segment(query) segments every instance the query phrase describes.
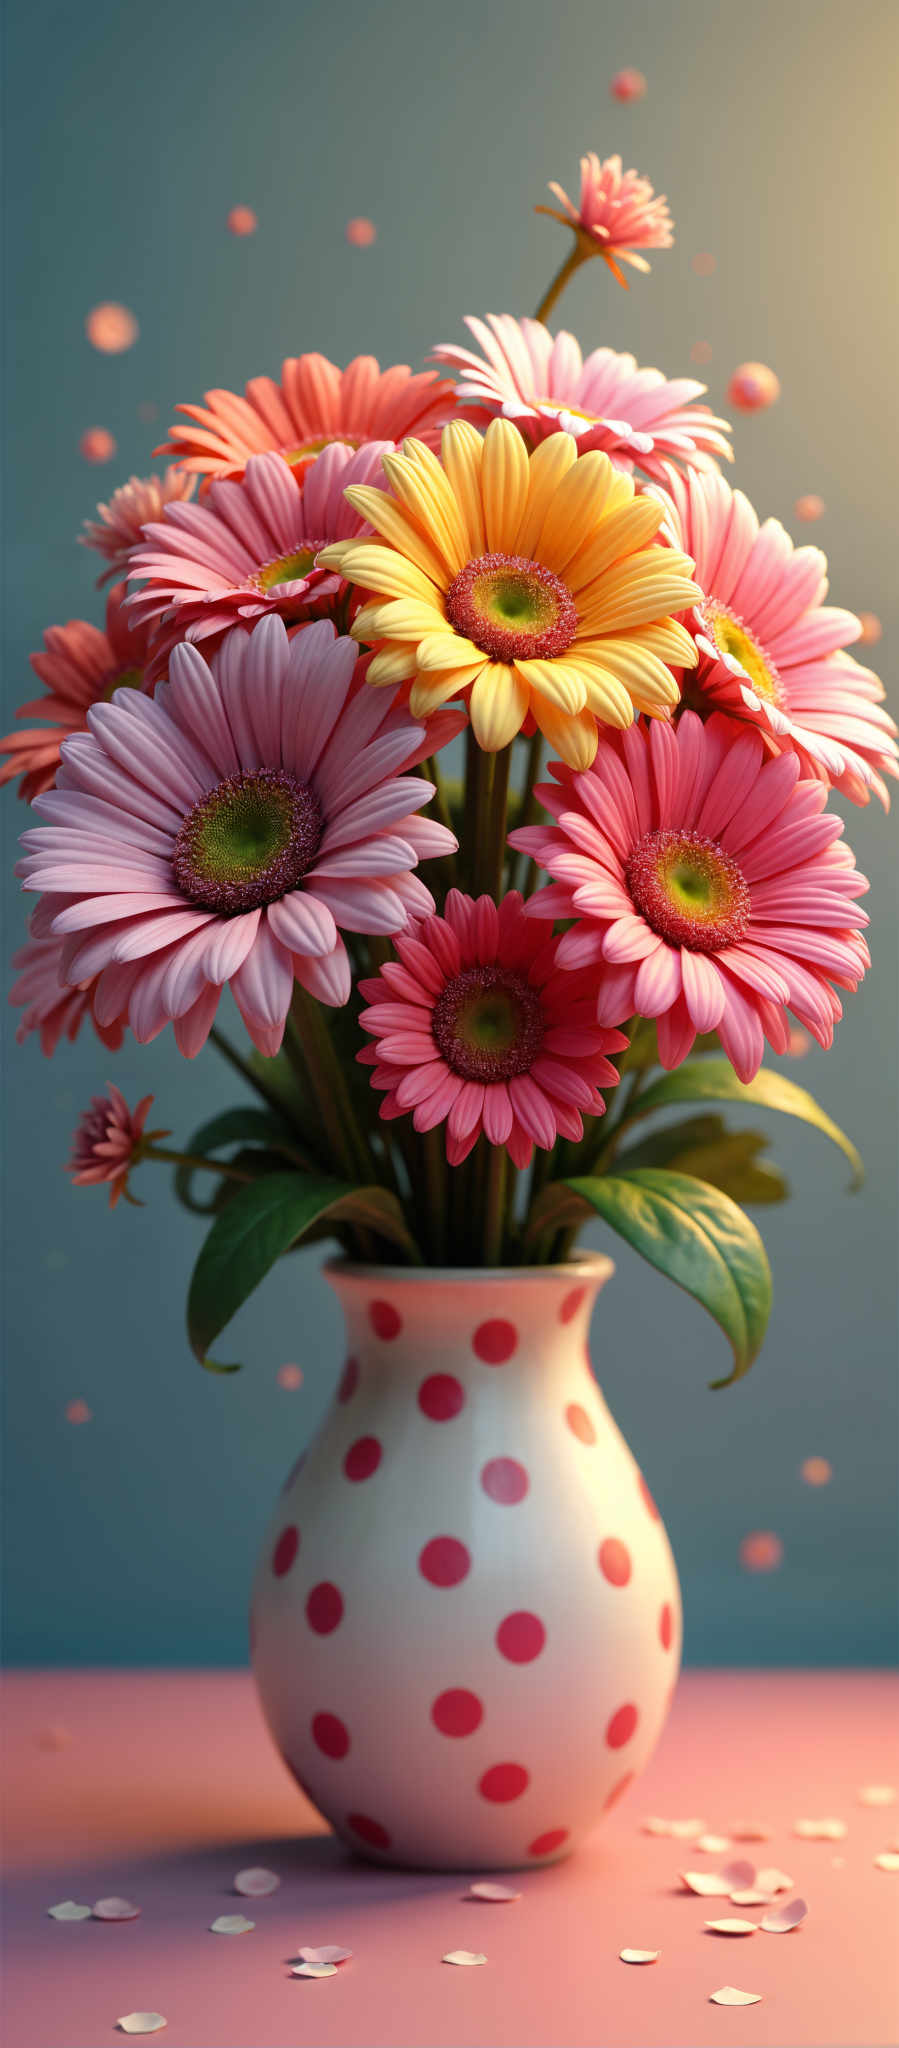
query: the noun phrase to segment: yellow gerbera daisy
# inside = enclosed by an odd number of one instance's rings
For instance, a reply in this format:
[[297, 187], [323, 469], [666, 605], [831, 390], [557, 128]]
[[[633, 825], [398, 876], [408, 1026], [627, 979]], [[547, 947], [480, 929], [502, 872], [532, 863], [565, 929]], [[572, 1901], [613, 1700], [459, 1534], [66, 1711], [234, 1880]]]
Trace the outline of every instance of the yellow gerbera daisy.
[[491, 753], [509, 745], [530, 713], [554, 750], [577, 770], [591, 765], [598, 744], [597, 720], [624, 729], [639, 711], [666, 717], [680, 695], [667, 663], [690, 668], [697, 659], [693, 640], [671, 616], [699, 596], [689, 557], [654, 542], [663, 514], [657, 499], [635, 495], [634, 483], [597, 450], [578, 456], [575, 440], [564, 433], [549, 437], [530, 453], [515, 426], [496, 418], [483, 436], [470, 424], [454, 421], [443, 430], [440, 458], [414, 438], [382, 461], [393, 495], [369, 486], [348, 487], [346, 497], [375, 529], [376, 538], [354, 538], [325, 547], [316, 560], [373, 594], [352, 623], [355, 638], [378, 646], [367, 675], [372, 683], [411, 682], [410, 709], [417, 718], [465, 692], [476, 740]]

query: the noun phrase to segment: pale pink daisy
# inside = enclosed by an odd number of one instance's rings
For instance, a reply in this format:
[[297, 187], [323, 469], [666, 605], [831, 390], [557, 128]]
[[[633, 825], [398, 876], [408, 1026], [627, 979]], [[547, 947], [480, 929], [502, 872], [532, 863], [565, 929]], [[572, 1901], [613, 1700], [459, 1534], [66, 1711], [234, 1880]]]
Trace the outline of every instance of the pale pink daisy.
[[30, 656], [31, 667], [46, 686], [47, 694], [27, 702], [17, 709], [16, 718], [38, 717], [47, 723], [0, 737], [0, 786], [21, 775], [19, 795], [28, 802], [53, 785], [59, 765], [61, 741], [87, 728], [87, 714], [92, 705], [108, 698], [117, 687], [147, 688], [149, 671], [148, 630], [132, 630], [132, 619], [127, 606], [124, 583], [113, 587], [106, 600], [106, 632], [81, 619], [45, 630], [43, 651]]
[[667, 484], [675, 515], [671, 522], [673, 542], [696, 560], [695, 576], [706, 595], [685, 618], [699, 652], [699, 666], [681, 679], [689, 700], [703, 710], [714, 708], [756, 724], [778, 750], [793, 749], [799, 756], [802, 773], [827, 781], [856, 803], [867, 803], [873, 790], [888, 808], [889, 796], [883, 777], [899, 775], [896, 727], [884, 708], [882, 683], [846, 651], [861, 635], [861, 622], [850, 612], [824, 604], [828, 589], [826, 556], [814, 546], [795, 547], [779, 521], [770, 518], [760, 525], [751, 503], [717, 474], [684, 478], [671, 471]]
[[601, 160], [594, 151], [580, 158], [580, 196], [576, 205], [557, 182], [550, 181], [549, 188], [560, 202], [563, 212], [544, 206], [535, 208], [572, 228], [581, 244], [593, 245], [591, 253], [603, 256], [619, 282], [626, 287], [626, 280], [619, 267], [621, 261], [642, 272], [648, 272], [650, 265], [637, 251], [643, 248], [667, 248], [673, 245], [673, 226], [666, 197], [656, 195], [650, 181], [632, 169], [624, 170], [620, 155]]
[[451, 889], [442, 915], [419, 921], [394, 942], [397, 959], [358, 986], [366, 1001], [359, 1023], [376, 1041], [357, 1056], [372, 1069], [372, 1085], [386, 1092], [380, 1115], [390, 1119], [411, 1111], [415, 1130], [426, 1131], [446, 1122], [446, 1152], [450, 1164], [459, 1165], [482, 1133], [491, 1144], [505, 1147], [517, 1168], [528, 1166], [535, 1146], [549, 1150], [559, 1135], [577, 1141], [583, 1134], [583, 1115], [601, 1116], [606, 1106], [599, 1091], [615, 1085], [620, 1077], [607, 1055], [627, 1047], [624, 1035], [596, 1023], [595, 974], [564, 970], [556, 963], [560, 939], [552, 937], [552, 921], [528, 919], [519, 892], [509, 892], [497, 906], [486, 894], [475, 900]]
[[[16, 1042], [22, 1045], [33, 1032], [38, 1032], [42, 1053], [50, 1058], [63, 1036], [74, 1042], [84, 1022], [89, 1021], [108, 1050], [119, 1050], [125, 1032], [119, 1019], [100, 1025], [92, 1009], [96, 979], [75, 988], [62, 980], [62, 963], [65, 941], [49, 929], [48, 901], [32, 913], [27, 941], [13, 954], [12, 963], [19, 973], [9, 993], [9, 1003], [23, 1011], [16, 1030]], [[51, 916], [62, 907], [58, 899], [52, 899]]]
[[89, 1107], [82, 1115], [74, 1135], [72, 1152], [68, 1167], [74, 1185], [110, 1184], [110, 1208], [114, 1208], [123, 1193], [130, 1200], [127, 1184], [129, 1172], [140, 1157], [146, 1143], [144, 1128], [149, 1109], [154, 1099], [152, 1094], [145, 1095], [132, 1112], [116, 1084], [108, 1083], [106, 1094], [93, 1096]]
[[151, 674], [161, 673], [172, 648], [180, 641], [216, 644], [233, 626], [274, 613], [293, 624], [332, 609], [346, 587], [337, 575], [314, 567], [316, 554], [329, 542], [349, 539], [369, 530], [344, 496], [346, 485], [382, 482], [381, 458], [394, 444], [371, 441], [355, 452], [341, 442], [330, 445], [300, 474], [275, 452], [250, 457], [242, 481], [220, 480], [211, 485], [203, 504], [168, 503], [160, 520], [146, 524], [143, 542], [132, 552], [130, 577], [146, 586], [128, 598], [135, 620], [155, 633]]
[[89, 546], [106, 558], [107, 566], [98, 579], [99, 585], [127, 573], [129, 553], [140, 541], [144, 524], [161, 518], [165, 505], [172, 501], [188, 501], [196, 488], [195, 479], [171, 464], [162, 475], [143, 478], [133, 476], [113, 493], [108, 503], [97, 504], [98, 520], [84, 520], [84, 532], [78, 537], [81, 545]]
[[204, 476], [240, 476], [251, 455], [274, 450], [300, 470], [334, 440], [354, 449], [374, 440], [398, 442], [411, 434], [436, 447], [442, 426], [453, 410], [452, 390], [431, 371], [413, 373], [407, 365], [393, 365], [382, 371], [374, 357], [359, 356], [342, 371], [322, 355], [313, 353], [283, 361], [280, 384], [265, 376], [248, 381], [244, 397], [221, 388], [205, 392], [205, 405], [179, 405], [175, 410], [187, 416], [190, 424], [175, 423], [169, 430], [170, 439], [154, 452], [177, 458], [185, 470]]
[[741, 1081], [750, 1081], [761, 1063], [765, 1037], [778, 1054], [789, 1050], [789, 1009], [823, 1046], [829, 1046], [841, 1007], [833, 985], [854, 990], [870, 962], [860, 928], [869, 921], [854, 901], [868, 887], [843, 839], [843, 820], [826, 812], [826, 789], [817, 781], [801, 781], [795, 754], [771, 758], [759, 733], [716, 714], [706, 723], [687, 710], [675, 726], [658, 722], [603, 737], [592, 769], [579, 773], [552, 763], [556, 783], [539, 787], [538, 796], [556, 823], [515, 830], [509, 841], [532, 855], [552, 880], [528, 903], [529, 914], [577, 920], [559, 943], [558, 965], [596, 973], [598, 1021], [611, 1023], [634, 1014], [656, 1019], [660, 1062], [673, 1069], [688, 1056], [697, 1033], [716, 1032]]
[[484, 321], [467, 315], [465, 322], [483, 351], [483, 357], [451, 344], [440, 344], [432, 357], [452, 369], [464, 416], [483, 429], [495, 414], [514, 422], [531, 446], [561, 430], [576, 438], [579, 454], [596, 447], [607, 453], [618, 468], [629, 472], [636, 468], [664, 481], [666, 460], [714, 470], [717, 457], [732, 459], [727, 423], [696, 402], [707, 387], [692, 379], [667, 380], [657, 369], [638, 367], [635, 357], [606, 348], [595, 349], [584, 359], [576, 338], [564, 330], [554, 337], [546, 326], [534, 319], [489, 314]]
[[419, 861], [454, 849], [457, 841], [441, 824], [417, 816], [434, 786], [407, 771], [458, 731], [465, 714], [444, 711], [416, 724], [394, 695], [368, 688], [357, 647], [322, 620], [289, 639], [282, 621], [274, 616], [229, 635], [211, 666], [187, 643], [174, 650], [171, 679], [153, 699], [125, 690], [89, 714], [89, 732], [66, 743], [57, 787], [35, 805], [50, 824], [24, 833], [23, 886], [63, 900], [50, 929], [67, 940], [63, 972], [73, 986], [99, 976], [93, 999], [100, 1022], [125, 1015], [139, 1042], [148, 1042], [172, 1019], [180, 1050], [191, 1058], [205, 1042], [227, 982], [257, 1049], [271, 1056], [280, 1046], [295, 979], [325, 1004], [343, 1005], [352, 987], [344, 930], [391, 934], [433, 909], [433, 897], [413, 871]]

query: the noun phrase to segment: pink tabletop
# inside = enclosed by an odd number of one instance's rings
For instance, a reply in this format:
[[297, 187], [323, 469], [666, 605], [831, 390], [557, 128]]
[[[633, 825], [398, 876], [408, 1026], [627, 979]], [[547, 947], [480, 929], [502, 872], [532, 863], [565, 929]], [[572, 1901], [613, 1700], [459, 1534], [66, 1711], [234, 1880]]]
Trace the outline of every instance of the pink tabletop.
[[[7, 1862], [13, 1897], [6, 1917], [5, 2040], [11, 2048], [102, 2048], [117, 2041], [116, 2018], [137, 2009], [164, 2013], [168, 2048], [464, 2048], [744, 2048], [891, 2048], [899, 2036], [897, 1977], [899, 1874], [878, 1869], [873, 1858], [898, 1840], [899, 1807], [860, 1803], [861, 1786], [898, 1780], [896, 1688], [890, 1674], [693, 1672], [683, 1677], [665, 1738], [648, 1772], [577, 1858], [507, 1880], [523, 1893], [515, 1904], [466, 1903], [460, 1877], [378, 1869], [348, 1857], [296, 1790], [270, 1745], [245, 1673], [47, 1673], [15, 1675], [7, 1684]], [[640, 1828], [647, 1816], [701, 1817], [721, 1835], [742, 1820], [767, 1824], [771, 1837], [727, 1852], [790, 1873], [810, 1912], [797, 1931], [728, 1939], [704, 1931], [704, 1921], [741, 1910], [682, 1891], [679, 1870], [715, 1867], [723, 1859]], [[108, 1894], [132, 1898], [142, 1915], [131, 1923], [54, 1922], [46, 1908], [67, 1897], [88, 1905]], [[347, 1946], [354, 1956], [326, 1981], [291, 1979], [287, 1967], [301, 1944]], [[279, 1873], [280, 1889], [256, 1901], [234, 1896], [234, 1873], [256, 1863]], [[797, 1839], [795, 1820], [825, 1816], [847, 1823], [845, 1840]], [[763, 1994], [760, 2005], [728, 2010], [709, 2003], [710, 1993], [727, 1984]], [[245, 1911], [255, 1930], [233, 1938], [208, 1932], [217, 1915]], [[487, 1967], [463, 1970], [440, 1963], [455, 1948], [486, 1952]], [[657, 1964], [630, 1968], [617, 1958], [623, 1946], [661, 1950]]]

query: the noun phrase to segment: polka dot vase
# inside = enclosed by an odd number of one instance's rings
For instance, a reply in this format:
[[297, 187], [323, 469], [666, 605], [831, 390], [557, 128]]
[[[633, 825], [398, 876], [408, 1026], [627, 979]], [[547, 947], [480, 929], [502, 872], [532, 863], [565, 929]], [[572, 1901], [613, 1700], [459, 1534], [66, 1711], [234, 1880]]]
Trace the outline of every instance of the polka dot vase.
[[655, 1502], [590, 1373], [586, 1337], [595, 1296], [614, 1269], [608, 1259], [590, 1256], [562, 1268], [434, 1272], [332, 1264], [326, 1269], [346, 1314], [347, 1354], [330, 1416], [287, 1480], [264, 1544], [253, 1592], [251, 1631], [255, 1675], [270, 1730], [298, 1784], [349, 1847], [383, 1863], [469, 1871], [547, 1864], [567, 1855], [623, 1794], [645, 1765], [664, 1722], [679, 1664], [681, 1609], [673, 1558]]

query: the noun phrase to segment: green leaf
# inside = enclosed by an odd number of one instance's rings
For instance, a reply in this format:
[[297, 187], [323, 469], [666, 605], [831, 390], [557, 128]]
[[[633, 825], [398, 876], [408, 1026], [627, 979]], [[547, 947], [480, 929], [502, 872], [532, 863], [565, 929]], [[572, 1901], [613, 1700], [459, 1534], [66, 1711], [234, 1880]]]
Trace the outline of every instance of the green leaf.
[[730, 1131], [720, 1116], [706, 1114], [664, 1126], [615, 1156], [617, 1171], [646, 1166], [660, 1166], [691, 1175], [720, 1188], [734, 1200], [748, 1205], [771, 1204], [787, 1199], [790, 1187], [778, 1168], [758, 1157], [770, 1143], [766, 1136], [755, 1131]]
[[[191, 1154], [205, 1156], [235, 1142], [261, 1146], [299, 1160], [299, 1156], [291, 1141], [289, 1127], [270, 1111], [247, 1104], [223, 1112], [202, 1124], [193, 1134], [185, 1149]], [[194, 1214], [212, 1215], [221, 1207], [222, 1185], [215, 1186], [215, 1176], [203, 1176], [203, 1180], [211, 1183], [212, 1189], [208, 1200], [200, 1200], [194, 1192], [193, 1183], [197, 1169], [180, 1164], [175, 1170], [174, 1181], [177, 1198]], [[267, 1169], [260, 1159], [260, 1172]]]
[[705, 1114], [662, 1126], [649, 1133], [638, 1142], [615, 1155], [615, 1167], [668, 1166], [681, 1152], [694, 1146], [713, 1143], [725, 1135], [726, 1127], [723, 1118], [715, 1114]]
[[724, 1331], [734, 1350], [734, 1369], [727, 1378], [712, 1381], [714, 1388], [729, 1384], [747, 1372], [764, 1340], [771, 1304], [771, 1276], [764, 1245], [753, 1223], [726, 1193], [683, 1173], [644, 1168], [592, 1178], [573, 1178], [563, 1184], [578, 1206], [579, 1218], [593, 1211], [630, 1243], [645, 1259], [699, 1301]]
[[223, 1366], [208, 1358], [208, 1348], [280, 1256], [326, 1219], [332, 1224], [349, 1223], [368, 1227], [401, 1247], [408, 1257], [416, 1255], [395, 1196], [379, 1186], [357, 1189], [332, 1178], [295, 1172], [272, 1173], [242, 1187], [214, 1222], [199, 1255], [191, 1281], [187, 1311], [188, 1332], [192, 1348], [201, 1363], [216, 1371], [236, 1371], [238, 1366]]
[[826, 1134], [844, 1153], [852, 1169], [851, 1188], [858, 1189], [864, 1178], [863, 1164], [856, 1147], [807, 1091], [782, 1074], [762, 1067], [749, 1084], [741, 1084], [727, 1059], [705, 1058], [698, 1062], [690, 1060], [656, 1082], [638, 1099], [635, 1114], [641, 1117], [654, 1109], [681, 1102], [726, 1101], [773, 1109], [804, 1120]]

